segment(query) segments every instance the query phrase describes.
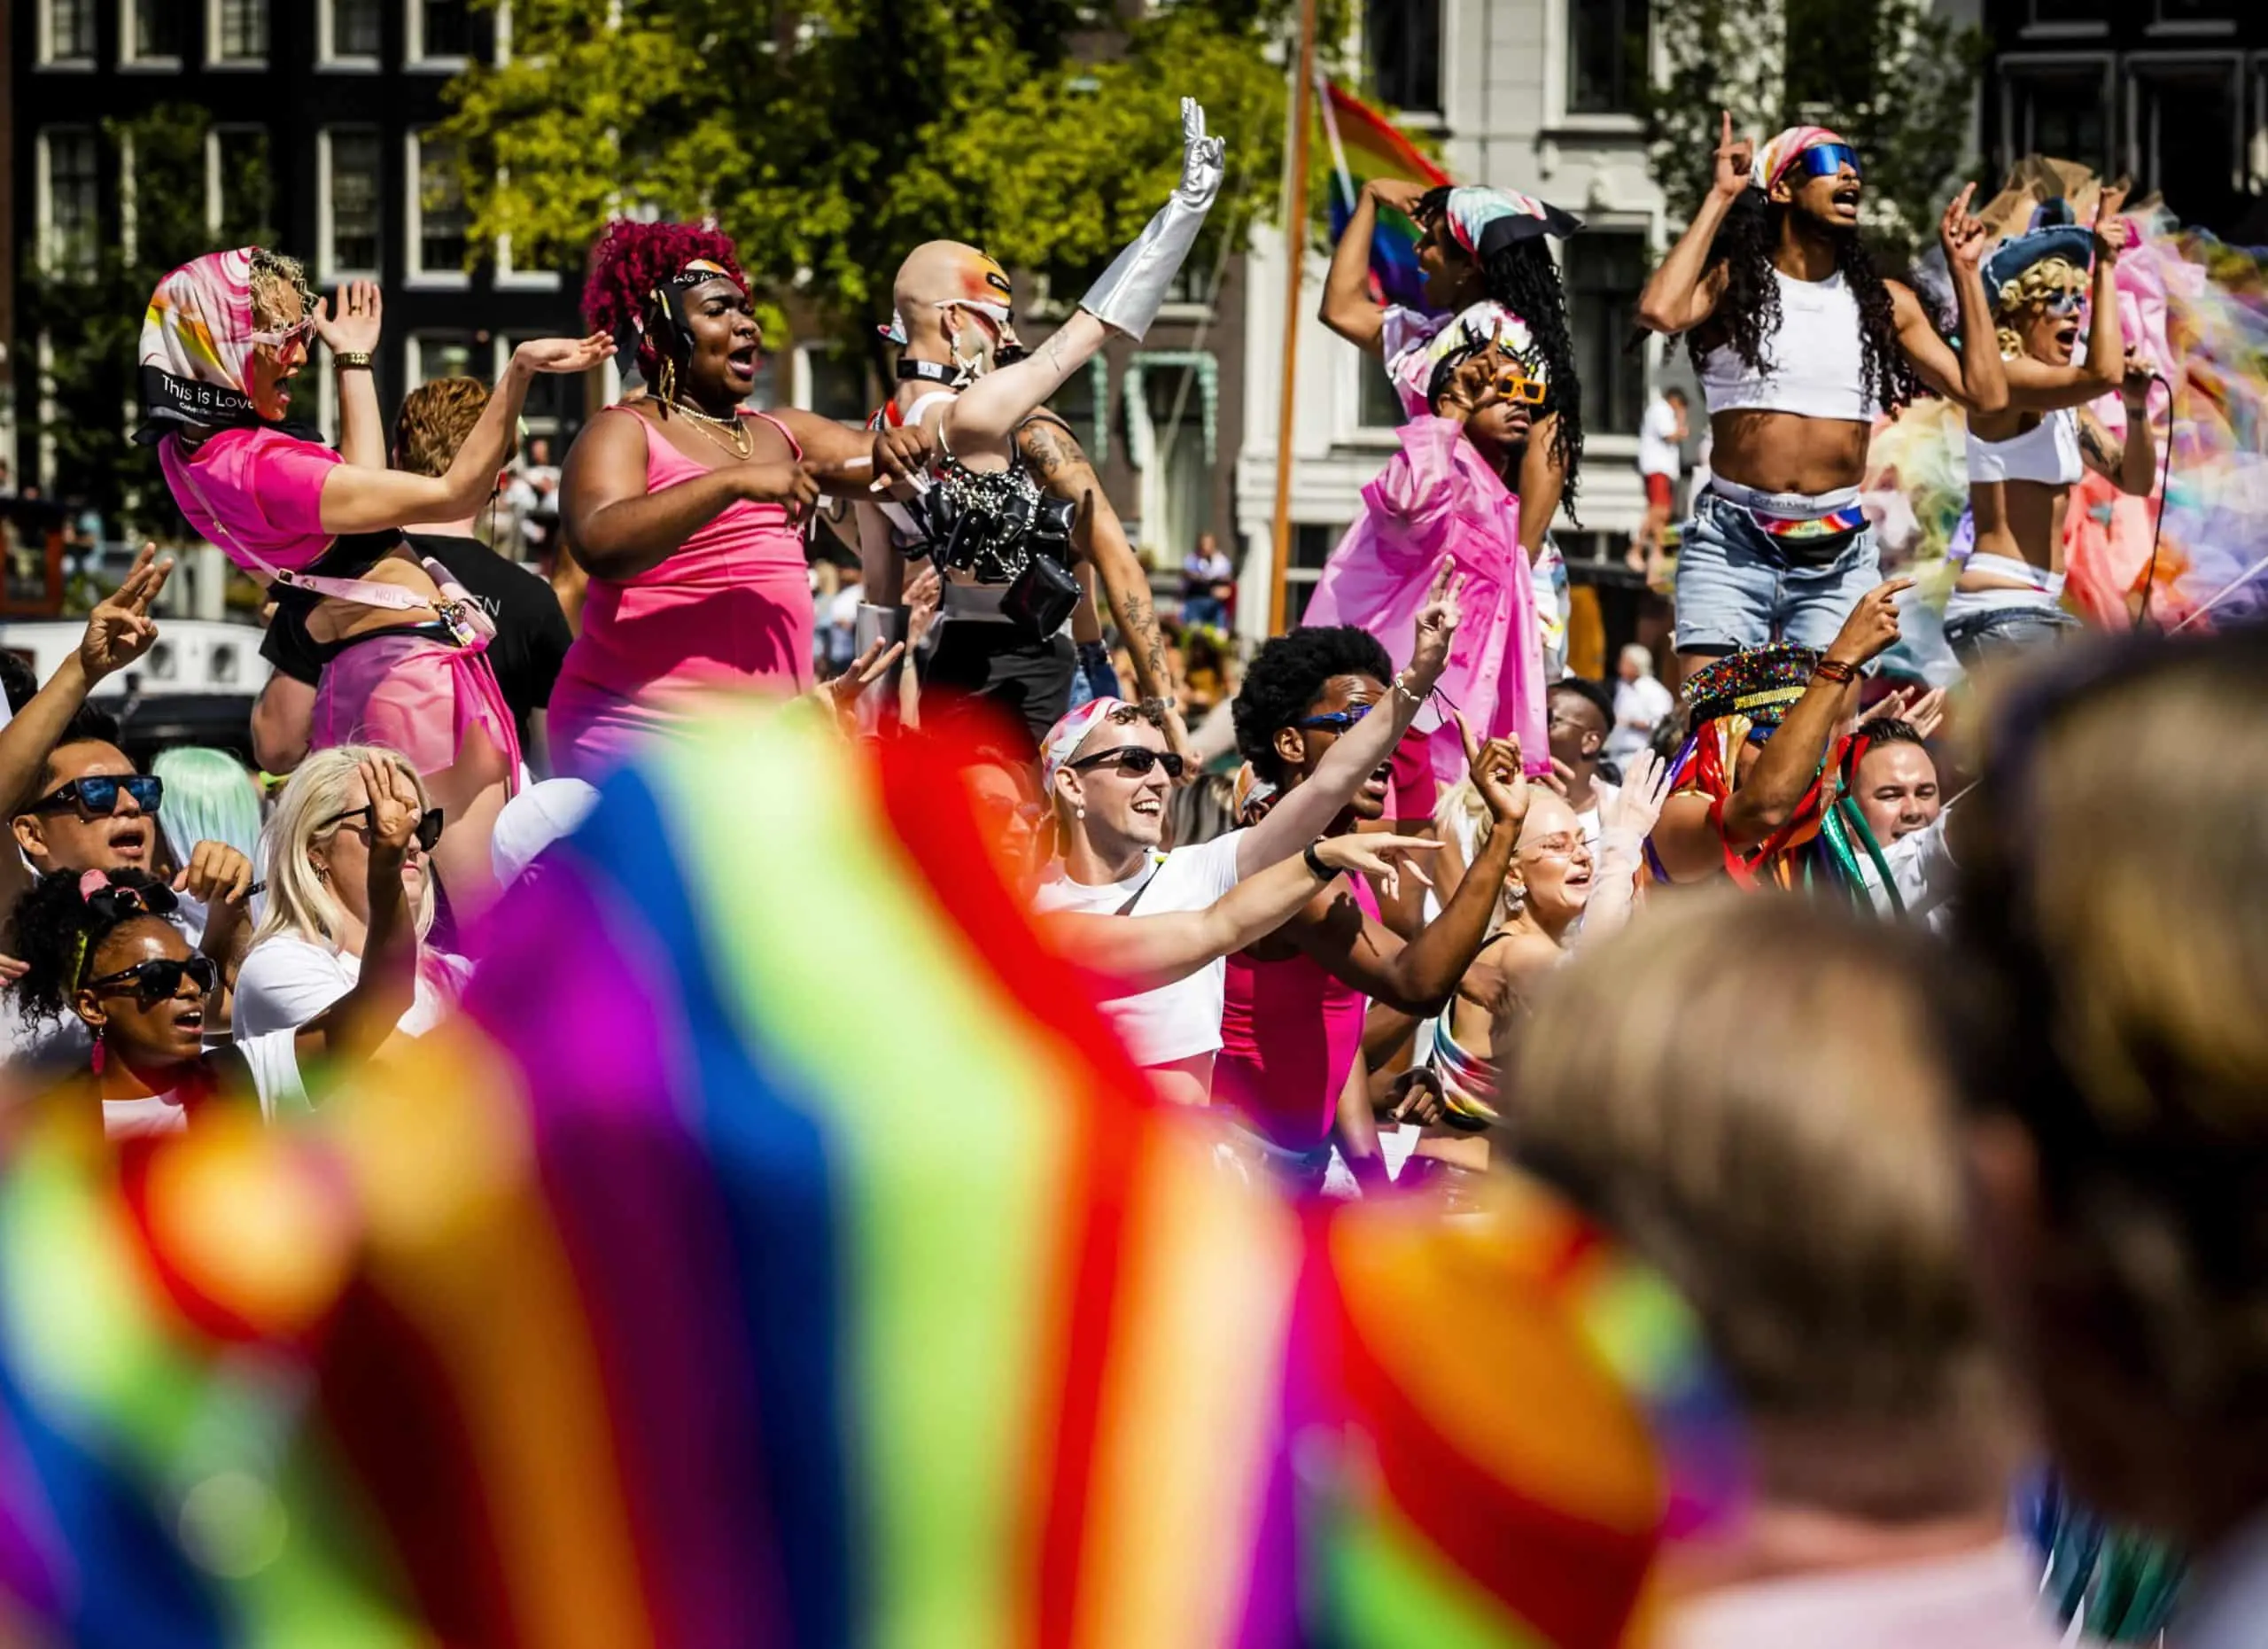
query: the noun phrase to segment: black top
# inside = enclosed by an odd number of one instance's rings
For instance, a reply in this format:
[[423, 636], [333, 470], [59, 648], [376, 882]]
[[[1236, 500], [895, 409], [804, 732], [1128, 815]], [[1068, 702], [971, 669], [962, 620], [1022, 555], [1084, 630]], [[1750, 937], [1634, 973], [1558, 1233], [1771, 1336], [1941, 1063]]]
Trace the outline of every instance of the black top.
[[[532, 711], [546, 706], [572, 636], [556, 595], [547, 579], [501, 557], [472, 537], [400, 533], [414, 555], [438, 560], [485, 610], [497, 628], [486, 653], [524, 745]], [[338, 647], [315, 642], [307, 631], [307, 617], [320, 599], [304, 589], [276, 586], [269, 589], [279, 608], [266, 634], [260, 654], [284, 673], [312, 686]], [[330, 576], [362, 576], [392, 541], [391, 536], [377, 541], [377, 554], [370, 553], [376, 534], [343, 539], [307, 571]]]

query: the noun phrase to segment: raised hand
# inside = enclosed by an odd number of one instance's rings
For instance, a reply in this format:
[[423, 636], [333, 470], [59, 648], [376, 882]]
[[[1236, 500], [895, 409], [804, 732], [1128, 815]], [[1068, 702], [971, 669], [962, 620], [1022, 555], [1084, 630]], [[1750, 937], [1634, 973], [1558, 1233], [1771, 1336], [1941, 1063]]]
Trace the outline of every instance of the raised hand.
[[1948, 204], [1939, 225], [1940, 240], [1951, 268], [1957, 274], [1977, 270], [1992, 238], [1991, 231], [1982, 221], [1969, 214], [1968, 208], [1977, 186], [1970, 183]]
[[175, 875], [172, 885], [175, 892], [183, 892], [208, 906], [240, 906], [252, 885], [253, 872], [251, 861], [241, 851], [226, 844], [209, 840], [194, 844], [188, 865]]
[[1893, 579], [1880, 584], [1860, 599], [1826, 651], [1825, 658], [1857, 668], [1871, 661], [1896, 643], [1899, 636], [1899, 622], [1896, 604], [1897, 597], [1914, 585], [1911, 579]]
[[1924, 739], [1933, 736], [1944, 722], [1947, 696], [1946, 688], [1901, 688], [1884, 696], [1859, 722], [1860, 727], [1884, 719], [1898, 719], [1912, 727]]
[[1195, 98], [1184, 97], [1180, 104], [1184, 147], [1183, 170], [1175, 195], [1189, 206], [1201, 209], [1209, 207], [1225, 178], [1224, 140], [1207, 137], [1204, 111]]
[[340, 284], [330, 304], [317, 299], [313, 315], [315, 332], [334, 354], [351, 353], [369, 354], [376, 350], [381, 335], [382, 299], [378, 284], [364, 279]]
[[1728, 200], [1738, 197], [1751, 183], [1755, 145], [1747, 138], [1736, 138], [1729, 111], [1720, 111], [1720, 138], [1713, 152], [1713, 191]]
[[1400, 875], [1405, 871], [1423, 886], [1433, 885], [1416, 861], [1420, 856], [1438, 851], [1442, 844], [1431, 839], [1380, 833], [1349, 832], [1346, 835], [1326, 838], [1315, 844], [1316, 856], [1334, 872], [1356, 871], [1376, 877], [1389, 898], [1398, 895]]
[[588, 370], [611, 357], [617, 352], [614, 339], [603, 333], [594, 333], [579, 338], [553, 338], [532, 339], [519, 345], [514, 353], [513, 361], [528, 371], [549, 374], [567, 374]]
[[171, 557], [158, 561], [155, 544], [145, 543], [124, 581], [90, 611], [78, 656], [90, 681], [97, 681], [136, 661], [149, 650], [159, 634], [157, 624], [148, 616], [151, 604], [162, 589], [175, 564]]
[[364, 759], [358, 766], [370, 805], [369, 826], [372, 854], [382, 852], [398, 858], [407, 855], [424, 811], [415, 782], [392, 761]]
[[1410, 666], [1414, 689], [1422, 692], [1431, 688], [1447, 665], [1450, 645], [1462, 616], [1459, 597], [1463, 582], [1451, 559], [1444, 557], [1425, 602], [1415, 616], [1415, 641]]
[[1462, 424], [1468, 423], [1482, 406], [1495, 399], [1501, 364], [1493, 348], [1472, 357], [1456, 368], [1440, 401], [1438, 415]]
[[823, 689], [831, 710], [846, 732], [852, 731], [852, 718], [858, 698], [865, 689], [878, 681], [907, 652], [907, 642], [888, 642], [878, 637], [844, 671], [825, 684]]
[[1601, 834], [1622, 829], [1641, 839], [1651, 832], [1668, 795], [1671, 771], [1651, 750], [1641, 750], [1634, 755], [1626, 770], [1623, 785], [1601, 812]]
[[903, 588], [902, 598], [908, 611], [905, 642], [909, 650], [917, 649], [934, 624], [941, 606], [943, 582], [941, 574], [933, 563], [924, 566]]
[[1484, 745], [1478, 743], [1460, 713], [1454, 717], [1466, 754], [1470, 778], [1499, 828], [1517, 827], [1527, 812], [1533, 795], [1524, 771], [1521, 746], [1517, 737], [1492, 739]]
[[2121, 386], [2122, 401], [2130, 418], [2147, 415], [2148, 393], [2155, 374], [2148, 358], [2130, 351], [2124, 358]]
[[1380, 208], [1391, 208], [1415, 221], [1418, 204], [1428, 191], [1428, 186], [1423, 183], [1402, 180], [1380, 178], [1372, 180], [1364, 185], [1364, 190]]
[[2132, 231], [2121, 214], [2128, 192], [2126, 183], [2122, 182], [2104, 187], [2101, 193], [2093, 229], [2096, 256], [2113, 262], [2132, 239]]

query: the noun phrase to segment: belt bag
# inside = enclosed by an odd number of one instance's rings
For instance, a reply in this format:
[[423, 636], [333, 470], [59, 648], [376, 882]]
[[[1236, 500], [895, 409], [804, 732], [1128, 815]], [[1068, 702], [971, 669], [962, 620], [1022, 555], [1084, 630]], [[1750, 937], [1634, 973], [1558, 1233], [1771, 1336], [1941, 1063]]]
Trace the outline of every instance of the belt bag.
[[1769, 513], [1713, 492], [1716, 503], [1738, 514], [1764, 536], [1782, 559], [1792, 564], [1816, 565], [1835, 561], [1868, 524], [1862, 507], [1856, 502], [1813, 517], [1789, 517]]

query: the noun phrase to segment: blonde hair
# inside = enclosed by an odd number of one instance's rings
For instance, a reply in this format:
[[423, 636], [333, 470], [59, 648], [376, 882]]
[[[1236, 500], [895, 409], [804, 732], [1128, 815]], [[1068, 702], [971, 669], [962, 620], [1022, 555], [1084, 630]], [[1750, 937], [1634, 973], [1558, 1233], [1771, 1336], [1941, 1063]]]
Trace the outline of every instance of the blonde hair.
[[2085, 285], [2086, 274], [2062, 257], [2048, 257], [2030, 265], [2016, 277], [2002, 284], [1992, 298], [1992, 307], [1998, 344], [2004, 358], [2017, 358], [2025, 353], [2023, 340], [2013, 323], [2022, 312], [2040, 307], [2062, 291]]
[[284, 296], [295, 292], [300, 299], [302, 315], [312, 314], [316, 299], [308, 284], [304, 267], [299, 260], [260, 247], [250, 248], [250, 286], [255, 324], [264, 329], [276, 329], [285, 323]]
[[[265, 829], [268, 883], [267, 913], [251, 944], [280, 935], [299, 937], [338, 951], [347, 914], [326, 880], [317, 875], [308, 850], [330, 838], [341, 826], [330, 822], [350, 807], [348, 797], [358, 782], [360, 765], [365, 761], [386, 763], [412, 781], [422, 805], [431, 805], [422, 781], [404, 756], [382, 746], [349, 744], [312, 752], [295, 770], [278, 799]], [[422, 942], [430, 931], [434, 915], [433, 883], [429, 866], [419, 892], [415, 915], [417, 936]]]
[[[1779, 1433], [1899, 1438], [1898, 1447], [1804, 1461], [1806, 1497], [1882, 1516], [1979, 1490], [2001, 1463], [2002, 1389], [1966, 1262], [1949, 1071], [1937, 1046], [1929, 968], [1911, 935], [1782, 894], [1691, 893], [1582, 953], [1544, 986], [1525, 1023], [1503, 1107], [1515, 1157], [1561, 1188], [1667, 1276], [1692, 1303], [1751, 1421]], [[1943, 1437], [1950, 1450], [1907, 1449], [1905, 1439]]]
[[403, 398], [393, 429], [394, 465], [408, 472], [437, 478], [446, 473], [462, 443], [478, 423], [489, 400], [489, 389], [478, 380], [467, 376], [429, 380]]

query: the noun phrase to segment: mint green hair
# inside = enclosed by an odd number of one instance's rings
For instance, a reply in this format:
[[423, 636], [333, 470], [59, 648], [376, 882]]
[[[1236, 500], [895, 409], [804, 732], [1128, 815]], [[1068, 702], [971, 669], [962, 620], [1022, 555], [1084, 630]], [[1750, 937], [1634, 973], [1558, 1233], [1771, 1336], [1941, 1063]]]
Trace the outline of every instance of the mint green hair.
[[175, 862], [186, 866], [197, 842], [217, 841], [239, 850], [257, 868], [260, 863], [261, 804], [258, 787], [243, 764], [229, 752], [213, 748], [188, 747], [166, 750], [156, 758], [151, 768], [166, 787], [158, 819]]

